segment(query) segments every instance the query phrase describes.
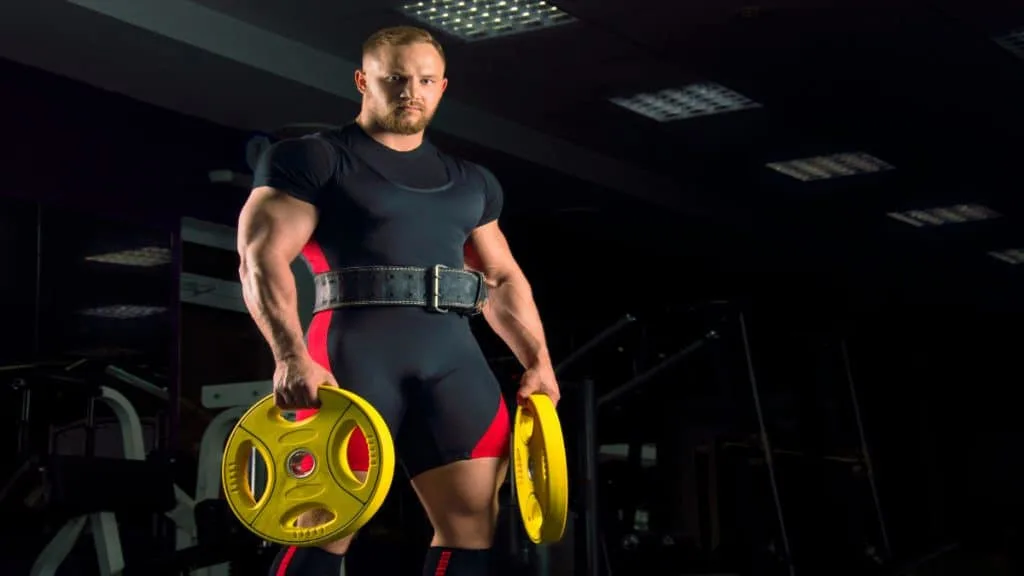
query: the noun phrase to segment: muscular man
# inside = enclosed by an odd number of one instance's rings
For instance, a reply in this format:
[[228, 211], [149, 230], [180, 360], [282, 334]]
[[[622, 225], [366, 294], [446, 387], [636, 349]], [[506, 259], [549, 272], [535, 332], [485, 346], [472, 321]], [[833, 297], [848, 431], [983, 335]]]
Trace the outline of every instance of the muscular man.
[[[424, 575], [471, 576], [485, 575], [497, 516], [497, 490], [505, 476], [510, 418], [497, 382], [471, 332], [468, 316], [478, 310], [525, 367], [519, 394], [545, 393], [557, 401], [559, 393], [532, 290], [512, 254], [497, 221], [503, 202], [501, 186], [486, 168], [442, 153], [423, 136], [447, 86], [443, 49], [426, 30], [399, 26], [374, 33], [363, 46], [362, 68], [354, 74], [363, 105], [355, 122], [340, 129], [276, 143], [262, 157], [255, 172], [254, 187], [239, 220], [240, 275], [246, 304], [277, 359], [273, 390], [280, 408], [300, 410], [299, 418], [316, 410], [318, 384], [340, 385], [366, 399], [382, 414], [393, 434], [400, 459], [435, 531], [424, 567]], [[344, 539], [319, 548], [284, 548], [274, 564], [272, 576], [337, 574], [350, 539]], [[317, 309], [304, 342], [296, 305], [296, 288], [289, 264], [301, 254], [317, 278]], [[368, 466], [365, 440], [350, 442], [349, 461], [355, 471]], [[433, 305], [435, 274], [442, 311]]]

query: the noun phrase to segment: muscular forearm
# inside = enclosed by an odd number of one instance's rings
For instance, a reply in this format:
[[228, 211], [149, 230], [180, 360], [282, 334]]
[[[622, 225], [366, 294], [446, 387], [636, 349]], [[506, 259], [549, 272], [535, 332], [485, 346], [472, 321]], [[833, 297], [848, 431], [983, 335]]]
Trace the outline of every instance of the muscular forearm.
[[302, 329], [297, 309], [297, 293], [294, 276], [289, 263], [270, 256], [251, 255], [244, 258], [240, 267], [240, 276], [245, 304], [258, 327], [270, 346], [276, 361], [300, 355], [305, 353]]
[[488, 300], [483, 310], [484, 317], [493, 330], [506, 342], [525, 369], [549, 365], [551, 362], [542, 324], [528, 281], [522, 274], [517, 275], [496, 283], [490, 287]]

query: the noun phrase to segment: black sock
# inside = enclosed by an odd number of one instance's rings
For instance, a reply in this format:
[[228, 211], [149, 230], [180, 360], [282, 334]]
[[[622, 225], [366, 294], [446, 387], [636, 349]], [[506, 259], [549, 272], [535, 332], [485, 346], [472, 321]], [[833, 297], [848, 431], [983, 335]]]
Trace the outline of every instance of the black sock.
[[474, 550], [443, 547], [429, 547], [424, 565], [423, 576], [489, 576], [490, 549]]
[[269, 570], [269, 576], [339, 576], [344, 556], [330, 553], [318, 547], [292, 547], [282, 547]]

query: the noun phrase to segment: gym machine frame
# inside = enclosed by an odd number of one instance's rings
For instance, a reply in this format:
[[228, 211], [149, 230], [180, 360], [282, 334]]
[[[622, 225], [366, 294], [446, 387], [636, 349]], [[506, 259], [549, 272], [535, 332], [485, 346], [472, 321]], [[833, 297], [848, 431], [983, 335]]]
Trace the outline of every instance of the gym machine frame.
[[[578, 423], [575, 435], [577, 449], [576, 462], [577, 468], [570, 482], [575, 485], [579, 510], [575, 520], [575, 559], [581, 562], [583, 574], [587, 576], [596, 576], [601, 572], [602, 544], [598, 508], [598, 475], [597, 414], [596, 385], [592, 379], [585, 378], [575, 386], [579, 397], [576, 404]], [[627, 314], [589, 340], [555, 366], [555, 374], [559, 377], [575, 364], [636, 321], [634, 316]], [[576, 573], [580, 574], [580, 568], [576, 567]]]
[[[762, 404], [760, 388], [754, 366], [746, 314], [741, 310], [734, 309], [722, 316], [719, 325], [732, 316], [738, 326], [745, 367], [758, 425], [759, 447], [767, 467], [769, 484], [776, 516], [778, 535], [781, 545], [782, 561], [788, 574], [794, 576], [796, 572], [779, 489], [774, 456], [778, 451], [772, 445], [767, 429], [765, 412]], [[874, 465], [868, 445], [847, 342], [841, 339], [840, 344], [843, 375], [846, 382], [854, 418], [860, 453], [859, 461], [864, 465], [868, 481], [873, 511], [879, 532], [882, 559], [891, 558], [891, 545], [879, 496]], [[658, 364], [598, 398], [596, 403], [599, 408], [651, 382], [654, 378], [707, 344], [720, 338], [716, 330], [712, 330]], [[733, 306], [726, 302], [713, 302], [718, 305]]]
[[[200, 442], [196, 491], [194, 500], [178, 487], [174, 487], [178, 506], [166, 514], [177, 527], [176, 550], [181, 551], [197, 544], [194, 511], [196, 503], [220, 498], [220, 469], [223, 446], [234, 425], [248, 407], [253, 396], [264, 396], [271, 387], [271, 381], [250, 382], [207, 386], [203, 388], [203, 405], [208, 408], [223, 408], [206, 427]], [[54, 576], [88, 525], [92, 533], [99, 565], [99, 576], [111, 576], [121, 573], [125, 568], [118, 529], [113, 513], [100, 512], [72, 518], [64, 525], [40, 553], [30, 572], [30, 576]], [[116, 390], [103, 385], [99, 399], [111, 407], [121, 430], [124, 458], [134, 460], [146, 460], [142, 422], [130, 401]], [[136, 388], [165, 398], [166, 393], [158, 387], [115, 366], [108, 366], [104, 372]], [[228, 570], [226, 563], [192, 570], [194, 576], [227, 576]]]
[[[99, 576], [108, 576], [121, 573], [125, 567], [115, 515], [109, 512], [97, 512], [74, 517], [67, 521], [44, 548], [31, 568], [30, 576], [54, 576], [88, 525], [92, 535], [99, 564]], [[123, 394], [107, 386], [100, 386], [100, 396], [95, 399], [101, 401], [112, 409], [121, 430], [124, 458], [130, 460], [146, 460], [142, 422], [132, 404]], [[175, 485], [178, 506], [167, 514], [177, 525], [179, 542], [184, 543], [189, 533], [195, 529], [191, 513], [192, 499]]]
[[[575, 521], [575, 573], [587, 576], [598, 576], [603, 573], [610, 573], [606, 544], [602, 537], [598, 508], [598, 471], [599, 449], [597, 441], [598, 413], [599, 408], [651, 382], [658, 376], [718, 336], [716, 332], [712, 330], [696, 341], [609, 392], [597, 397], [595, 380], [586, 378], [566, 388], [578, 393], [575, 405], [577, 421], [576, 434], [576, 468], [570, 481], [575, 487], [577, 510]], [[635, 321], [635, 317], [627, 314], [574, 351], [555, 367], [556, 376], [561, 377], [570, 368]], [[512, 551], [520, 550], [515, 514], [510, 514], [512, 525]], [[544, 554], [540, 553], [541, 573], [547, 575]]]
[[[585, 453], [581, 457], [581, 469], [577, 474], [588, 481], [584, 487], [585, 515], [594, 517], [583, 525], [584, 535], [583, 554], [587, 576], [597, 576], [600, 565], [600, 536], [596, 516], [596, 485], [597, 449], [595, 439], [598, 409], [635, 391], [650, 383], [658, 376], [709, 343], [720, 338], [716, 330], [711, 330], [699, 338], [641, 374], [594, 399], [592, 381], [585, 381], [581, 387], [582, 443]], [[776, 516], [778, 534], [781, 546], [782, 560], [789, 575], [794, 576], [796, 572], [779, 489], [773, 449], [769, 435], [757, 377], [754, 367], [746, 316], [741, 310], [734, 310], [722, 318], [735, 317], [743, 350], [745, 368], [756, 415], [761, 452], [767, 467], [769, 484]], [[888, 557], [891, 551], [889, 539], [879, 498], [873, 464], [868, 447], [846, 341], [841, 341], [843, 368], [853, 409], [861, 457], [866, 469], [873, 506], [879, 530], [883, 556]]]

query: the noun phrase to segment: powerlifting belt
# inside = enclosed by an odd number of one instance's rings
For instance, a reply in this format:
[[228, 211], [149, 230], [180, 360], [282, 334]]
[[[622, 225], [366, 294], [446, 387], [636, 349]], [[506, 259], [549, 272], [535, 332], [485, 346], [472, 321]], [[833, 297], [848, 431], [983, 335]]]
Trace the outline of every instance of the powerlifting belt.
[[478, 313], [487, 297], [487, 290], [481, 274], [472, 270], [456, 269], [437, 265], [428, 268], [416, 267], [376, 266], [343, 268], [316, 275], [314, 281], [316, 290], [314, 312], [340, 308], [376, 306], [420, 306], [434, 312], [443, 313], [451, 311], [467, 314]]

